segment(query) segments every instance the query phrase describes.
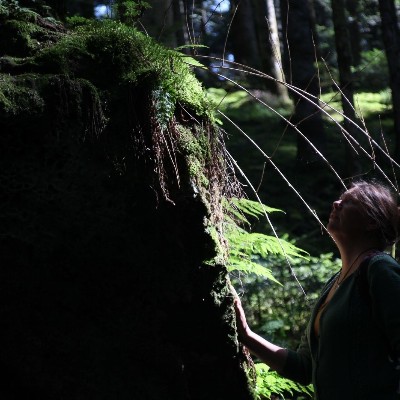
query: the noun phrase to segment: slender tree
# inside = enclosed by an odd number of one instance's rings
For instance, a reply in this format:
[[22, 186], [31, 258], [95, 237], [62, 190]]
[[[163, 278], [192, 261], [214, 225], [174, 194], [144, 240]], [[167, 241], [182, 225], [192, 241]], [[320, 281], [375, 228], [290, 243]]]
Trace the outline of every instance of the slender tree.
[[[275, 4], [273, 0], [266, 0], [267, 14], [265, 18], [268, 23], [269, 41], [271, 45], [273, 54], [272, 60], [273, 64], [270, 69], [274, 71], [274, 76], [283, 81], [284, 77], [282, 60], [281, 47], [279, 33], [277, 18], [276, 13]], [[284, 93], [287, 94], [287, 91]]]
[[232, 45], [236, 61], [246, 65], [260, 70], [262, 69], [260, 54], [258, 46], [257, 32], [255, 24], [256, 14], [253, 8], [252, 0], [233, 0], [231, 3], [233, 22], [232, 20], [231, 35]]
[[[344, 128], [353, 138], [357, 138], [357, 131], [351, 121], [355, 122], [356, 118], [354, 106], [354, 99], [353, 78], [351, 70], [352, 62], [352, 54], [350, 42], [350, 38], [345, 8], [345, 0], [331, 0], [332, 12], [332, 17], [334, 26], [337, 61], [339, 72], [339, 84], [341, 92], [342, 106], [345, 119], [343, 124]], [[359, 166], [352, 146], [345, 146], [345, 173], [350, 176], [359, 172]]]
[[[256, 2], [262, 5], [260, 12], [258, 13], [260, 22], [259, 23], [259, 45], [263, 63], [263, 70], [268, 73], [273, 77], [280, 81], [284, 81], [284, 77], [282, 61], [280, 39], [278, 29], [278, 24], [276, 15], [275, 4], [273, 0], [265, 0], [264, 4]], [[275, 82], [270, 81], [270, 88], [273, 92], [278, 93], [281, 97], [286, 98], [288, 94], [286, 87]]]
[[[319, 83], [315, 64], [317, 51], [315, 47], [314, 24], [312, 15], [311, 5], [308, 0], [281, 0], [281, 16], [283, 31], [284, 54], [286, 79], [295, 86], [315, 96], [319, 96]], [[322, 116], [317, 103], [310, 102], [305, 100], [296, 93], [292, 93], [291, 95], [295, 103], [295, 110], [292, 121], [307, 139], [315, 145], [318, 149], [323, 150], [325, 143], [325, 135], [322, 120]], [[311, 162], [317, 159], [315, 152], [308, 142], [300, 135], [298, 135], [297, 146], [297, 158], [303, 164]]]
[[348, 23], [348, 27], [350, 35], [350, 42], [352, 53], [352, 65], [355, 66], [359, 65], [361, 61], [361, 37], [359, 21], [360, 12], [359, 7], [359, 0], [346, 0], [346, 6], [349, 14]]
[[379, 5], [382, 24], [382, 33], [388, 64], [391, 90], [392, 94], [393, 115], [394, 121], [394, 129], [396, 138], [395, 151], [395, 156], [400, 158], [400, 35], [395, 4], [394, 0], [379, 0]]
[[[280, 47], [274, 6], [272, 1], [244, 0], [233, 0], [231, 3], [232, 16], [231, 41], [234, 55], [236, 61], [250, 67], [254, 68], [267, 74], [273, 78], [279, 80], [283, 79], [280, 65]], [[249, 79], [250, 83], [256, 88], [265, 89], [280, 96], [287, 96], [287, 90], [275, 80], [269, 80]]]

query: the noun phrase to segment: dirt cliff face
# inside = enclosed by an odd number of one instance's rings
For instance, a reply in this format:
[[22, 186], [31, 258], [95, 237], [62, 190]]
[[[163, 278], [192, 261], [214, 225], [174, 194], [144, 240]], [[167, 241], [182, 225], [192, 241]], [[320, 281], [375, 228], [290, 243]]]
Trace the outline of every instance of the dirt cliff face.
[[211, 110], [198, 83], [181, 57], [118, 22], [87, 23], [71, 32], [52, 20], [20, 8], [12, 1], [13, 7], [0, 6], [0, 38], [0, 56], [0, 275], [1, 365], [6, 374], [1, 375], [0, 394], [2, 399], [211, 399], [252, 399], [236, 338], [223, 252], [221, 197], [229, 190], [225, 173], [224, 148], [219, 132], [213, 124]]

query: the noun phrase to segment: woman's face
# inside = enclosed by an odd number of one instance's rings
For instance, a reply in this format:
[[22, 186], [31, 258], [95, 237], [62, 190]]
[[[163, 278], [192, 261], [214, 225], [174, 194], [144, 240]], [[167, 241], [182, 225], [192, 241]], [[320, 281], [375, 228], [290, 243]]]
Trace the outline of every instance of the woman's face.
[[368, 224], [369, 220], [359, 201], [358, 201], [354, 195], [354, 189], [350, 189], [343, 194], [339, 199], [334, 202], [327, 226], [328, 232], [335, 238], [351, 239], [355, 239], [368, 231]]

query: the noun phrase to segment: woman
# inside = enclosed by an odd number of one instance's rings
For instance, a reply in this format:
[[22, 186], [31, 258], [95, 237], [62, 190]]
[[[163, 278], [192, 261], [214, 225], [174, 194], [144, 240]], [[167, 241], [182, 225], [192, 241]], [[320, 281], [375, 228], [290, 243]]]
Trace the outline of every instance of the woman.
[[339, 250], [343, 268], [329, 280], [314, 308], [307, 328], [297, 352], [273, 345], [255, 333], [248, 327], [243, 309], [236, 294], [235, 303], [239, 339], [251, 352], [283, 376], [303, 384], [314, 383], [315, 398], [319, 400], [389, 400], [400, 399], [400, 265], [383, 250], [397, 241], [398, 234], [399, 212], [396, 201], [390, 191], [381, 184], [361, 182], [355, 184], [334, 203], [327, 227]]

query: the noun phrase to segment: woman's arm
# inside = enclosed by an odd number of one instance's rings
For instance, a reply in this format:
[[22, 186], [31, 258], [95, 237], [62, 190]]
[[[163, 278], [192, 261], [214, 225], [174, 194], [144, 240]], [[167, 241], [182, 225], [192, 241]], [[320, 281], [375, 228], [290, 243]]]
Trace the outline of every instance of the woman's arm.
[[237, 329], [240, 342], [247, 347], [251, 353], [257, 357], [283, 376], [293, 380], [304, 385], [311, 383], [312, 375], [312, 365], [311, 356], [307, 340], [306, 335], [303, 335], [301, 343], [297, 351], [288, 350], [267, 341], [257, 334], [251, 331], [247, 323], [244, 311], [239, 298], [233, 286], [230, 287], [234, 296], [234, 305], [236, 316]]
[[251, 353], [270, 366], [270, 368], [279, 372], [282, 370], [286, 362], [287, 354], [287, 350], [267, 341], [250, 329], [247, 323], [244, 311], [240, 300], [234, 288], [231, 289], [235, 297], [234, 300], [234, 305], [236, 316], [236, 320], [239, 339], [243, 345], [247, 347]]

